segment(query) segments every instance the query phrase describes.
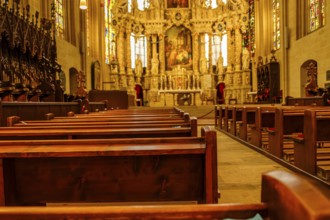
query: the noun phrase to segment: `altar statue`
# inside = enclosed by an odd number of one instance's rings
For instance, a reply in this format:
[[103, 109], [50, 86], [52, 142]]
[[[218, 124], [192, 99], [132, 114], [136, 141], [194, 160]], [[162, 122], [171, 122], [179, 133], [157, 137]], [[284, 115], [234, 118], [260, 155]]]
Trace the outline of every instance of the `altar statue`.
[[249, 69], [250, 61], [250, 56], [249, 52], [247, 48], [243, 48], [242, 57], [242, 67], [243, 71], [245, 69]]
[[207, 61], [205, 57], [202, 57], [200, 61], [200, 73], [203, 74], [207, 74], [208, 73], [207, 68]]
[[220, 51], [219, 56], [217, 62], [216, 71], [218, 75], [224, 74], [223, 73], [223, 59], [222, 54]]
[[159, 54], [155, 55], [156, 56], [152, 58], [151, 74], [153, 75], [157, 75], [158, 74], [159, 64], [158, 55]]
[[142, 75], [143, 70], [142, 66], [142, 62], [140, 56], [138, 55], [135, 62], [135, 73], [136, 77], [141, 77]]

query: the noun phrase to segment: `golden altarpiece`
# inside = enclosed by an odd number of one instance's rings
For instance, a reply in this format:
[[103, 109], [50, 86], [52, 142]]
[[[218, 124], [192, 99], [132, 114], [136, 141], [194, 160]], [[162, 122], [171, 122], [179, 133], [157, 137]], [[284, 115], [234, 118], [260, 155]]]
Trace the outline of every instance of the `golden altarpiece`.
[[[149, 6], [143, 10], [137, 9], [137, 1], [132, 0], [132, 7], [129, 11], [127, 0], [118, 0], [112, 8], [112, 27], [115, 31], [115, 49], [112, 55], [113, 59], [110, 65], [110, 73], [111, 89], [117, 89], [126, 88], [130, 94], [135, 94], [135, 84], [140, 85], [144, 92], [144, 99], [152, 106], [167, 104], [166, 99], [173, 100], [172, 104], [191, 104], [202, 103], [208, 100], [216, 101], [216, 87], [218, 83], [225, 83], [225, 97], [226, 103], [234, 98], [238, 103], [243, 103], [248, 100], [248, 94], [251, 90], [249, 63], [250, 57], [248, 50], [242, 46], [242, 36], [246, 33], [248, 26], [248, 3], [244, 0], [231, 0], [226, 4], [219, 0], [216, 7], [212, 7], [205, 4], [206, 1], [171, 1], [151, 0]], [[227, 35], [227, 47], [228, 65], [223, 68], [223, 61], [216, 66], [212, 64], [212, 43], [205, 40], [205, 34], [221, 36]], [[132, 34], [137, 38], [146, 37], [147, 57], [145, 67], [141, 74], [140, 64], [132, 65], [131, 42], [130, 38]], [[208, 43], [209, 47], [204, 46]], [[207, 52], [205, 48], [209, 48]]]

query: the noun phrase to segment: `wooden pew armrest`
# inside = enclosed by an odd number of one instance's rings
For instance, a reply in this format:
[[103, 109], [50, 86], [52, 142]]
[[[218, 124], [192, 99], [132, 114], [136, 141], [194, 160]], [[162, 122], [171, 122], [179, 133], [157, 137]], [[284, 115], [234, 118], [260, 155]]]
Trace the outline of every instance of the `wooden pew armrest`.
[[300, 143], [304, 143], [304, 138], [302, 137], [297, 136], [293, 136], [292, 139], [294, 142]]
[[267, 128], [265, 129], [268, 133], [268, 134], [272, 135], [276, 135], [274, 134], [276, 133], [274, 128]]

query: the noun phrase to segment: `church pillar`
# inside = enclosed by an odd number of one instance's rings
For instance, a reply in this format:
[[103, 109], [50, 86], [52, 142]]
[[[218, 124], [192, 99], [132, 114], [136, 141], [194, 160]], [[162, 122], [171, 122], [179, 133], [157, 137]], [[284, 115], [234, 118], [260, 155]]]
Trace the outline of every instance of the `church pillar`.
[[146, 36], [147, 44], [147, 62], [146, 75], [149, 76], [150, 74], [151, 67], [152, 51], [152, 36], [148, 35]]
[[198, 71], [199, 67], [198, 63], [199, 57], [199, 51], [196, 49], [199, 48], [199, 34], [198, 32], [194, 32], [193, 35], [193, 49], [194, 47], [193, 54], [193, 67], [194, 75], [199, 75], [199, 69]]
[[117, 47], [117, 51], [119, 67], [119, 88], [126, 88], [127, 86], [127, 79], [125, 71], [125, 59], [124, 48], [125, 43], [124, 34], [124, 29], [120, 28], [117, 43], [119, 46]]
[[213, 55], [212, 51], [213, 53], [212, 48], [212, 33], [207, 34], [209, 35], [209, 39], [208, 43], [209, 45], [208, 58], [209, 56], [208, 65], [209, 63], [208, 70], [209, 74], [212, 74], [213, 70], [212, 65], [212, 53]]
[[165, 48], [165, 43], [164, 36], [162, 35], [157, 36], [159, 37], [159, 49], [160, 53], [159, 53], [160, 69], [160, 74], [165, 74], [165, 52], [164, 54]]
[[242, 46], [242, 37], [241, 33], [240, 28], [238, 25], [236, 28], [235, 26], [235, 62], [234, 67], [235, 65], [235, 71], [237, 71], [241, 70], [241, 62]]
[[232, 68], [233, 62], [234, 50], [232, 42], [233, 42], [232, 34], [232, 30], [230, 29], [228, 29], [227, 32], [227, 50], [228, 54], [227, 57], [228, 61], [227, 72], [231, 72], [233, 70]]
[[125, 57], [127, 69], [127, 90], [128, 94], [136, 95], [135, 94], [135, 81], [132, 69], [131, 52], [130, 36], [131, 34], [132, 33], [128, 32], [126, 34], [126, 55]]
[[193, 51], [193, 65], [192, 63], [193, 69], [192, 84], [192, 88], [195, 89], [199, 89], [199, 57], [200, 57], [199, 53], [199, 49], [198, 49], [200, 44], [199, 39], [199, 33], [197, 32], [193, 32], [193, 48], [195, 48]]

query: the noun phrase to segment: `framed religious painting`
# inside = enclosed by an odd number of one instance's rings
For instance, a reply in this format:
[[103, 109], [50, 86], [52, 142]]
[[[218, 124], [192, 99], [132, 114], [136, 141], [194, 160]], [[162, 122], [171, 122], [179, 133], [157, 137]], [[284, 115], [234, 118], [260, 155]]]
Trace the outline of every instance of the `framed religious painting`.
[[166, 70], [171, 70], [177, 67], [183, 68], [187, 70], [192, 69], [192, 40], [191, 31], [187, 28], [182, 25], [180, 26], [174, 26], [167, 30], [165, 37], [165, 52]]
[[167, 8], [189, 8], [189, 0], [168, 0], [166, 1], [167, 3]]

